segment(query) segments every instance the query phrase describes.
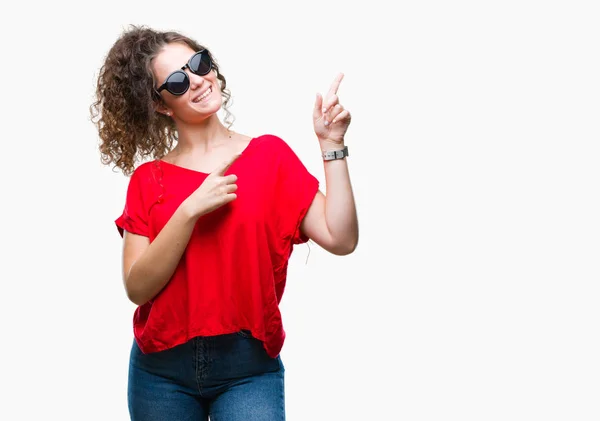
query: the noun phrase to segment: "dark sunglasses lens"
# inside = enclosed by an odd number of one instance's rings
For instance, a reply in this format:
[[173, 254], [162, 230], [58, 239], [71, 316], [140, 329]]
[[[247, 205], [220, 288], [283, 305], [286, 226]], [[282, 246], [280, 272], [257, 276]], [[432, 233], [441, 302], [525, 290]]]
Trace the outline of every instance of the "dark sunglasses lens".
[[187, 76], [184, 72], [176, 72], [171, 75], [168, 79], [166, 83], [166, 88], [171, 94], [176, 95], [180, 95], [186, 92], [189, 86], [189, 80]]
[[190, 69], [196, 74], [201, 75], [205, 75], [209, 73], [211, 69], [211, 61], [208, 52], [202, 52], [194, 55], [190, 62]]

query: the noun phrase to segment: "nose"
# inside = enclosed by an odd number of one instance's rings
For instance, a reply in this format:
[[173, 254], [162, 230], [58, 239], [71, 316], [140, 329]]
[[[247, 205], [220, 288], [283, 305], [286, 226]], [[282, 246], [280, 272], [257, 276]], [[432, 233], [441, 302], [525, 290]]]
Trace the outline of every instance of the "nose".
[[190, 87], [193, 91], [199, 88], [205, 83], [205, 79], [201, 76], [195, 74], [191, 72], [188, 72], [188, 76], [190, 79]]

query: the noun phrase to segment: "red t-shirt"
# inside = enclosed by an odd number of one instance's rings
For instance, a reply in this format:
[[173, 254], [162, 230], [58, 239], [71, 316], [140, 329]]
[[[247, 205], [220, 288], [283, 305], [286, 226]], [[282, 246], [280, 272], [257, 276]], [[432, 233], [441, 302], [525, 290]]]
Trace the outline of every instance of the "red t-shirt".
[[[317, 192], [319, 185], [318, 180], [310, 174], [290, 147], [281, 139], [272, 135], [263, 135], [252, 139], [247, 147], [225, 174], [237, 174], [237, 199], [198, 219], [188, 244], [172, 278], [160, 293], [147, 303], [136, 309], [133, 322], [135, 338], [142, 352], [147, 353], [164, 350], [183, 343], [196, 336], [209, 336], [236, 332], [242, 329], [249, 329], [255, 337], [261, 340], [268, 354], [274, 358], [280, 353], [285, 337], [279, 306], [285, 286], [288, 261], [295, 244], [305, 243], [309, 239], [300, 232], [300, 224]], [[121, 216], [115, 221], [122, 236], [123, 230], [148, 237], [151, 243], [185, 198], [201, 185], [208, 174], [188, 169], [159, 160], [141, 164], [131, 176], [127, 192], [125, 208]]]

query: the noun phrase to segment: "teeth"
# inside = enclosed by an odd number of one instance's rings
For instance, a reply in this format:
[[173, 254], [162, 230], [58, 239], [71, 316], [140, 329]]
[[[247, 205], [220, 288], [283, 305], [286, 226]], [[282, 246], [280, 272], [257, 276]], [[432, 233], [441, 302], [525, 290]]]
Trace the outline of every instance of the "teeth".
[[201, 101], [210, 95], [212, 91], [212, 87], [210, 87], [203, 95], [195, 99], [194, 102], [197, 103]]

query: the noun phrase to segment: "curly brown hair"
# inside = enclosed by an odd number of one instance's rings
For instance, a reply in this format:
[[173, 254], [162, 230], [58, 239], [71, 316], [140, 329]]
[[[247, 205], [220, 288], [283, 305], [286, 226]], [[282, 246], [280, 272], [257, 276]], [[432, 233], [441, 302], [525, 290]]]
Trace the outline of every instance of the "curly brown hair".
[[[147, 27], [134, 25], [124, 31], [107, 54], [105, 61], [99, 72], [95, 100], [90, 107], [92, 122], [99, 128], [101, 163], [120, 168], [125, 175], [130, 175], [134, 170], [136, 162], [149, 156], [158, 160], [170, 151], [178, 136], [174, 120], [156, 111], [163, 99], [155, 95], [156, 82], [151, 67], [151, 63], [165, 45], [178, 42], [186, 44], [195, 51], [206, 48], [188, 37], [176, 32], [159, 32]], [[210, 52], [209, 52], [217, 78], [221, 83], [221, 92], [225, 114], [225, 121], [231, 128], [232, 116], [227, 107], [232, 94], [226, 88], [226, 78], [220, 73], [218, 64]]]

